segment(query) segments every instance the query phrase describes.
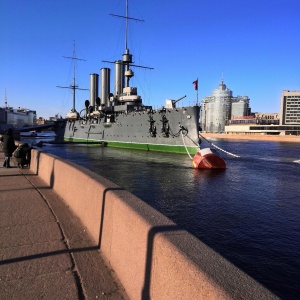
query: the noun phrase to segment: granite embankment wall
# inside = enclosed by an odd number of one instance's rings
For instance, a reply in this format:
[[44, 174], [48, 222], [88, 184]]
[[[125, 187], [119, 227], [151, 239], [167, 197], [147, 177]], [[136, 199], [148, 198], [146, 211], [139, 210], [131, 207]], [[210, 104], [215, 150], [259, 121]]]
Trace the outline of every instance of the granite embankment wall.
[[32, 153], [31, 171], [35, 173], [51, 187], [80, 219], [108, 261], [123, 285], [130, 299], [254, 299], [275, 299], [274, 295], [193, 236], [181, 229], [169, 219], [127, 191], [108, 180], [82, 167], [34, 149]]

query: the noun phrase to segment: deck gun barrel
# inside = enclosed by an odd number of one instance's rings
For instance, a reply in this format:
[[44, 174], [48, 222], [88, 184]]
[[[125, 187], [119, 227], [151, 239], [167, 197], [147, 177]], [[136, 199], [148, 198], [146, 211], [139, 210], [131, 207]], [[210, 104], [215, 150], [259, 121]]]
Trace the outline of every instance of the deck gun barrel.
[[169, 99], [166, 100], [166, 108], [172, 109], [170, 108], [176, 108], [176, 103], [180, 101], [181, 100], [187, 96], [185, 94], [184, 96], [179, 98], [180, 99], [175, 100]]
[[186, 97], [186, 95], [182, 96], [184, 97], [180, 97], [180, 98], [176, 100], [172, 100], [172, 102], [174, 105], [178, 102]]

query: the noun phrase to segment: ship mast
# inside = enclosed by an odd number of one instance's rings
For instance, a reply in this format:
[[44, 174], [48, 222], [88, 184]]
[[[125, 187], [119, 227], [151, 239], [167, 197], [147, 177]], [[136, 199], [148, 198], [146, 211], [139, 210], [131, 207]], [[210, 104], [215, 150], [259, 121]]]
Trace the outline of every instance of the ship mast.
[[76, 49], [75, 42], [74, 40], [73, 49], [73, 55], [72, 57], [64, 56], [63, 57], [68, 59], [72, 59], [73, 61], [73, 81], [71, 85], [67, 87], [61, 86], [56, 86], [60, 88], [65, 88], [72, 89], [72, 94], [73, 98], [72, 105], [72, 111], [75, 112], [76, 112], [75, 105], [75, 98], [76, 90], [89, 90], [87, 89], [83, 89], [78, 87], [78, 85], [76, 85], [76, 61], [78, 60], [83, 61], [87, 61], [83, 59], [81, 59], [76, 57]]
[[[132, 53], [131, 55], [129, 49], [128, 45], [129, 25], [128, 21], [131, 20], [135, 21], [144, 22], [145, 21], [140, 19], [129, 17], [128, 6], [128, 0], [126, 0], [126, 15], [124, 16], [114, 14], [110, 14], [110, 15], [115, 17], [124, 18], [126, 21], [125, 43], [125, 54], [123, 54], [122, 64], [124, 65], [125, 70], [124, 74], [126, 78], [126, 87], [129, 87], [129, 82], [130, 78], [134, 76], [134, 72], [130, 69], [130, 65], [131, 66], [148, 69], [154, 69], [152, 68], [133, 64], [132, 57]], [[117, 63], [115, 62], [107, 61], [103, 60], [103, 62], [112, 63]]]
[[126, 0], [126, 29], [125, 44], [125, 48], [127, 51], [128, 47], [128, 0]]

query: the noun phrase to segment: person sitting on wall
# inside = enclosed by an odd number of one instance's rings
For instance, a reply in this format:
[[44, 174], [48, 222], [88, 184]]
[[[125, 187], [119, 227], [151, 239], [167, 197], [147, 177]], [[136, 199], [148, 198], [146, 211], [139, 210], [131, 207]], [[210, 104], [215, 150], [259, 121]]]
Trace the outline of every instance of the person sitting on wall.
[[26, 165], [29, 169], [30, 165], [31, 155], [31, 149], [32, 149], [27, 143], [23, 143], [25, 144], [20, 145], [16, 151], [15, 150], [14, 155], [18, 164], [19, 169], [20, 168], [24, 168]]

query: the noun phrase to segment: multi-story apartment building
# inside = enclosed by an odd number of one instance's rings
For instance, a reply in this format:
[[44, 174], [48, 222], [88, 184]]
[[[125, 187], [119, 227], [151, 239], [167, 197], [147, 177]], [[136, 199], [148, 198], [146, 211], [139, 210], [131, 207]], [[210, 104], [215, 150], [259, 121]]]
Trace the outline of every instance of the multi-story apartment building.
[[280, 125], [300, 125], [300, 90], [296, 91], [283, 90], [282, 94], [281, 95], [280, 116]]

